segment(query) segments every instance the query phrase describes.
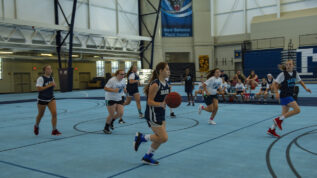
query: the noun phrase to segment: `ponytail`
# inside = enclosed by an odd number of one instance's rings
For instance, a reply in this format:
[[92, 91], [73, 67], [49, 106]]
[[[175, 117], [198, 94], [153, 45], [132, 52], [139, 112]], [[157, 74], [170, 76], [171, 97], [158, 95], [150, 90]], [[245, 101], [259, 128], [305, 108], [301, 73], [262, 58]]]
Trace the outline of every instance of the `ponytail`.
[[161, 63], [157, 64], [155, 69], [152, 73], [151, 79], [150, 79], [148, 83], [144, 88], [144, 92], [147, 97], [148, 95], [150, 86], [153, 81], [159, 78], [160, 71], [163, 70], [164, 70], [165, 66], [166, 68], [167, 63], [165, 62], [159, 62]]

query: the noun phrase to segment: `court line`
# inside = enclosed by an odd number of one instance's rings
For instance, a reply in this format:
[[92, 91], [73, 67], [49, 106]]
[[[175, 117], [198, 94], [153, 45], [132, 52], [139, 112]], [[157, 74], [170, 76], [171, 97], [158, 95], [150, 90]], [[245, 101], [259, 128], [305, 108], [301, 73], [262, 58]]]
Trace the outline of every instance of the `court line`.
[[317, 130], [317, 129], [316, 129], [306, 132], [305, 133], [298, 136], [291, 141], [288, 145], [286, 151], [286, 158], [289, 166], [292, 171], [295, 175], [297, 177], [301, 177], [296, 169], [293, 164], [291, 160], [290, 154], [290, 150], [292, 146], [294, 143], [295, 141], [296, 143], [297, 139], [301, 137], [309, 134], [312, 133], [312, 132]]
[[40, 173], [56, 177], [63, 178], [67, 178], [67, 177], [60, 175], [44, 171], [37, 169], [32, 168], [24, 166], [9, 162], [0, 160], [0, 163], [7, 164], [5, 165], [10, 165], [16, 167], [29, 170], [31, 171]]
[[272, 167], [270, 160], [270, 153], [273, 146], [280, 140], [286, 136], [292, 133], [302, 130], [312, 127], [316, 127], [317, 125], [310, 125], [312, 126], [308, 126], [294, 130], [287, 133], [283, 135], [277, 139], [272, 142], [269, 146], [266, 153], [266, 157], [267, 167], [269, 170], [269, 171], [273, 178], [277, 178], [277, 177]]
[[[315, 152], [313, 152], [305, 148], [298, 143], [298, 139], [299, 139], [298, 137], [295, 141], [295, 144], [296, 146], [304, 151], [314, 155], [317, 156], [317, 153]], [[316, 132], [312, 132], [308, 134], [307, 135], [312, 134], [316, 134]], [[302, 135], [305, 136], [306, 136], [306, 135]]]
[[[277, 116], [273, 116], [259, 121], [242, 127], [229, 132], [223, 134], [216, 137], [211, 138], [199, 143], [193, 145], [175, 152], [169, 154], [162, 157], [158, 158], [158, 160], [164, 159], [174, 155], [188, 150], [199, 146], [205, 144], [209, 142], [226, 136], [242, 130], [253, 126], [271, 119]], [[122, 171], [118, 173], [112, 175], [107, 177], [110, 178], [115, 177], [123, 174], [134, 170], [139, 168], [145, 166], [144, 164], [139, 164], [139, 165]]]

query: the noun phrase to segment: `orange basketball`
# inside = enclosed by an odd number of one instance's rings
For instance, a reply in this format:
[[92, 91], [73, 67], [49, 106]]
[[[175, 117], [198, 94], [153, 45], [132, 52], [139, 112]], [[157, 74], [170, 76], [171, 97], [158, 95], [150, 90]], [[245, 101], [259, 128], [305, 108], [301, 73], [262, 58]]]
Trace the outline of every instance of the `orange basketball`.
[[168, 94], [165, 99], [166, 104], [171, 108], [178, 108], [176, 107], [180, 106], [182, 99], [180, 95], [181, 94], [179, 94], [176, 92], [172, 92]]

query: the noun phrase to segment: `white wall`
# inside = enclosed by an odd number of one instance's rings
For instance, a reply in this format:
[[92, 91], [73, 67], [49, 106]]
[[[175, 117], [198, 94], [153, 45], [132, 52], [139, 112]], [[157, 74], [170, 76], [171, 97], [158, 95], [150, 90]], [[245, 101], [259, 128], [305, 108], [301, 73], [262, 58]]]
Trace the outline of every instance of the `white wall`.
[[[117, 33], [125, 35], [139, 35], [138, 28], [138, 0], [78, 0], [76, 13], [75, 28], [96, 30], [101, 31], [107, 31], [111, 33]], [[54, 0], [16, 0], [16, 4], [14, 0], [3, 0], [4, 6], [0, 2], [0, 17], [6, 19], [13, 19], [25, 21], [30, 21], [45, 24], [55, 24], [54, 17]], [[62, 7], [69, 22], [70, 22], [73, 2], [72, 0], [59, 0]], [[59, 15], [59, 20], [61, 25], [67, 25], [60, 10]], [[116, 12], [116, 11], [118, 11], [118, 17]]]
[[[276, 13], [277, 13], [277, 0], [211, 0], [211, 9], [213, 9], [213, 13], [211, 13], [211, 20], [214, 20], [211, 27], [213, 36], [221, 36], [230, 35], [241, 34], [245, 33], [245, 26], [247, 29], [247, 33], [250, 33], [250, 26], [253, 17]], [[280, 13], [285, 12], [306, 9], [313, 8], [317, 7], [317, 0], [280, 0]], [[244, 7], [246, 7], [246, 18], [244, 15]], [[245, 25], [245, 17], [247, 22]]]

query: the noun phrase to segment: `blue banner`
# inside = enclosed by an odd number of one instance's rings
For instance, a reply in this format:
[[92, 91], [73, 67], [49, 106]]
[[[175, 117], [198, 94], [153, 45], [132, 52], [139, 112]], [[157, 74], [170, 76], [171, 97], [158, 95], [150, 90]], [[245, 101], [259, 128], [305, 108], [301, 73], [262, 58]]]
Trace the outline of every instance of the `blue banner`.
[[161, 10], [162, 36], [165, 37], [191, 37], [192, 35], [192, 0], [162, 0], [161, 5]]

